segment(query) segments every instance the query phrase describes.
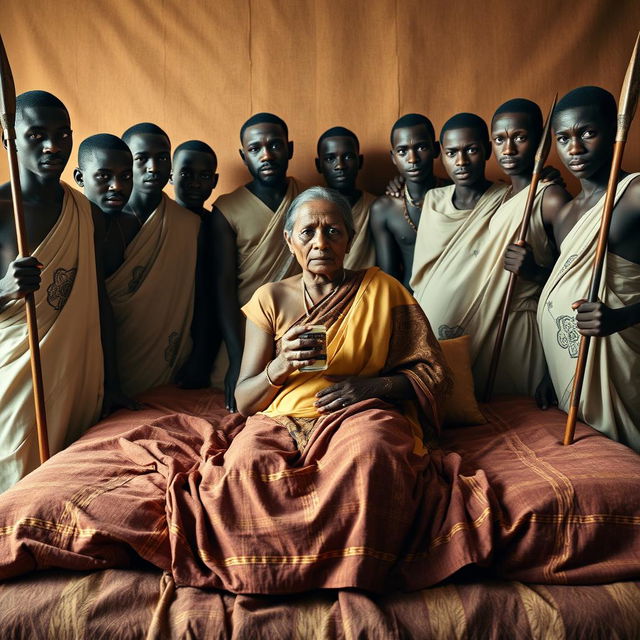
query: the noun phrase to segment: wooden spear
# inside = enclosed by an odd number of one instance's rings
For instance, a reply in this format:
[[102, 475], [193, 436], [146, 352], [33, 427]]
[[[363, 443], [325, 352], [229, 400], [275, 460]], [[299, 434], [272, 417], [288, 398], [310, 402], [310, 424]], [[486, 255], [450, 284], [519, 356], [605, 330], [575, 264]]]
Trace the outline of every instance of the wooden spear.
[[[636, 109], [640, 87], [640, 53], [639, 48], [640, 32], [637, 37], [623, 83], [618, 107], [617, 128], [610, 174], [607, 188], [594, 261], [588, 299], [589, 302], [596, 302], [598, 298], [604, 262], [606, 255], [610, 225], [614, 208], [619, 174], [628, 132]], [[581, 336], [578, 358], [573, 383], [571, 400], [564, 435], [564, 445], [570, 445], [573, 441], [590, 342], [590, 336]]]
[[[26, 238], [22, 197], [15, 141], [16, 137], [15, 127], [16, 97], [14, 81], [4, 45], [0, 35], [0, 123], [8, 155], [12, 198], [18, 250], [20, 256], [29, 256]], [[49, 458], [49, 451], [40, 353], [35, 300], [33, 292], [25, 296], [26, 315], [35, 406], [35, 413], [40, 459], [42, 463]]]
[[[542, 171], [551, 147], [550, 125], [557, 98], [557, 93], [548, 113], [541, 139], [535, 155], [534, 167], [521, 224], [519, 228], [516, 244], [524, 246], [527, 234], [536, 193]], [[491, 399], [504, 338], [508, 320], [509, 312], [517, 278], [517, 274], [511, 272], [501, 308], [500, 320], [496, 337], [485, 390], [484, 401], [488, 403]]]

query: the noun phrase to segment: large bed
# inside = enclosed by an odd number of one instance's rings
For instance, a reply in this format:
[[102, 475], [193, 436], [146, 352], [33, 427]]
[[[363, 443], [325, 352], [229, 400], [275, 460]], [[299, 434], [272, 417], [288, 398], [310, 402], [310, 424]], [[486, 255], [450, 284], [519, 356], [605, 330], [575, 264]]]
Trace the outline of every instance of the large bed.
[[[90, 510], [93, 498], [126, 481], [117, 470], [100, 485], [84, 486], [78, 456], [95, 449], [95, 456], [87, 464], [101, 464], [101, 444], [144, 424], [158, 430], [166, 419], [197, 431], [219, 423], [225, 415], [222, 396], [208, 391], [182, 391], [167, 386], [144, 395], [146, 406], [140, 413], [121, 411], [91, 429], [75, 444], [49, 461], [3, 497], [4, 512], [0, 514], [0, 629], [2, 638], [480, 638], [640, 638], [640, 456], [579, 423], [574, 446], [560, 445], [565, 415], [556, 410], [540, 412], [528, 398], [502, 398], [482, 407], [487, 424], [445, 429], [436, 446], [441, 461], [456, 459], [455, 491], [460, 493], [423, 549], [415, 570], [429, 572], [433, 566], [434, 586], [416, 591], [374, 595], [356, 590], [325, 590], [293, 595], [234, 595], [218, 590], [176, 585], [169, 564], [163, 568], [146, 539], [142, 547], [114, 544], [119, 532], [110, 532], [112, 545], [105, 545], [102, 533], [83, 529], [81, 524], [35, 510], [33, 498], [60, 482], [83, 487], [74, 507]], [[68, 571], [54, 568], [52, 544], [57, 554], [71, 554], [65, 539], [81, 536], [105, 549], [94, 570]], [[462, 567], [441, 581], [446, 548], [459, 556], [451, 566]], [[131, 527], [133, 520], [113, 525]]]

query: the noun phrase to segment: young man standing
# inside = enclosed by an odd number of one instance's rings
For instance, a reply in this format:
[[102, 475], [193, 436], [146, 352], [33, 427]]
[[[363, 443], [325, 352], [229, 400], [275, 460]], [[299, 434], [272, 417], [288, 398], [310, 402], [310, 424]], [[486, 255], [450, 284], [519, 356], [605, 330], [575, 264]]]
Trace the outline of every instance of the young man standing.
[[435, 176], [433, 172], [433, 162], [440, 154], [440, 146], [436, 140], [433, 126], [429, 119], [419, 114], [406, 114], [393, 125], [391, 132], [391, 158], [404, 182], [397, 197], [383, 196], [376, 199], [371, 208], [371, 219], [370, 226], [375, 245], [377, 263], [384, 271], [397, 278], [408, 288], [411, 276], [416, 236], [425, 195], [431, 189], [448, 184]]
[[72, 150], [72, 134], [68, 110], [58, 98], [44, 91], [32, 91], [18, 95], [16, 111], [16, 138], [27, 239], [32, 256], [15, 258], [18, 252], [14, 227], [10, 183], [0, 186], [0, 303], [0, 491], [5, 490], [39, 465], [24, 297], [34, 291], [37, 312], [50, 452], [54, 454], [76, 439], [101, 416], [118, 406], [133, 406], [121, 393], [114, 357], [113, 319], [104, 286], [102, 260], [104, 225], [101, 213], [81, 194], [59, 180]]
[[375, 249], [369, 226], [371, 205], [375, 199], [373, 195], [358, 189], [356, 183], [358, 174], [363, 165], [363, 157], [360, 153], [358, 137], [351, 131], [343, 127], [333, 127], [322, 134], [317, 143], [317, 157], [315, 161], [317, 171], [324, 176], [327, 186], [341, 193], [351, 204], [356, 234], [344, 262], [344, 268], [356, 270], [375, 265]]
[[224, 354], [219, 358], [214, 370], [214, 384], [220, 384], [224, 374], [225, 401], [228, 410], [235, 410], [234, 392], [240, 368], [243, 348], [244, 319], [240, 312], [240, 306], [246, 304], [258, 287], [266, 283], [280, 280], [299, 272], [299, 267], [283, 240], [284, 217], [288, 207], [301, 190], [299, 183], [293, 178], [287, 176], [288, 164], [293, 155], [293, 143], [289, 140], [287, 124], [280, 118], [270, 113], [257, 113], [244, 123], [240, 131], [241, 148], [239, 153], [251, 176], [251, 182], [230, 193], [219, 197], [214, 204], [209, 245], [217, 247], [216, 258], [212, 263], [218, 313], [229, 364], [225, 363]]
[[620, 171], [608, 241], [608, 247], [598, 302], [586, 302], [612, 159], [616, 131], [617, 109], [613, 95], [598, 87], [588, 86], [573, 90], [558, 102], [552, 121], [558, 153], [563, 163], [581, 183], [581, 192], [561, 210], [554, 228], [560, 255], [542, 292], [538, 309], [538, 324], [551, 379], [561, 409], [568, 411], [581, 333], [598, 339], [591, 341], [579, 411], [579, 418], [609, 436], [640, 452], [640, 395], [637, 382], [640, 378], [640, 204], [640, 175]]
[[116, 317], [118, 358], [123, 387], [130, 394], [136, 394], [171, 381], [191, 350], [190, 332], [193, 313], [197, 248], [200, 218], [171, 200], [163, 191], [171, 175], [171, 151], [169, 138], [163, 130], [151, 123], [142, 123], [129, 128], [122, 136], [133, 154], [133, 191], [126, 209], [138, 219], [140, 229], [127, 247], [124, 262], [108, 279], [107, 286]]

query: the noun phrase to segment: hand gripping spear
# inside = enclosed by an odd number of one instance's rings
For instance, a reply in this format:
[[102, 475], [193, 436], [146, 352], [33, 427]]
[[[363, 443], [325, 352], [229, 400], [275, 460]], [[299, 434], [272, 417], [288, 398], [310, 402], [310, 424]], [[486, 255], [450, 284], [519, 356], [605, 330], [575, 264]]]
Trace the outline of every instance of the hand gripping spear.
[[[628, 132], [636, 109], [640, 87], [640, 54], [639, 50], [640, 34], [638, 34], [633, 52], [626, 73], [621, 91], [617, 121], [617, 127], [612, 164], [607, 188], [591, 278], [588, 301], [595, 303], [598, 299], [604, 261], [606, 255], [609, 231], [616, 195], [618, 179]], [[570, 406], [564, 434], [564, 445], [569, 445], [573, 442], [590, 341], [590, 337], [582, 335], [572, 390]]]
[[[551, 145], [550, 129], [551, 119], [557, 99], [556, 94], [547, 117], [541, 139], [535, 157], [533, 172], [521, 224], [519, 228], [516, 244], [524, 246], [538, 185]], [[512, 299], [518, 274], [510, 272], [507, 289], [502, 304], [500, 319], [485, 389], [484, 401], [488, 403], [491, 399], [504, 338]]]
[[[22, 198], [15, 141], [16, 137], [15, 126], [16, 98], [15, 87], [11, 70], [3, 42], [0, 36], [0, 123], [8, 155], [12, 198], [18, 250], [21, 257], [29, 255], [26, 239]], [[25, 299], [32, 378], [34, 391], [35, 413], [40, 459], [42, 463], [49, 458], [49, 451], [40, 352], [34, 293], [28, 293]]]

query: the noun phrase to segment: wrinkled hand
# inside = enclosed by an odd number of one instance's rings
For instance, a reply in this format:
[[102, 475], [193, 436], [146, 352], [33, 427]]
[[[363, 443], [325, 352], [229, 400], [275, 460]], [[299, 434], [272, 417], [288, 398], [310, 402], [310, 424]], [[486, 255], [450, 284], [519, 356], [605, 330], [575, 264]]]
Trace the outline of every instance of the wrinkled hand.
[[279, 371], [288, 375], [301, 368], [312, 364], [316, 357], [323, 352], [323, 341], [322, 337], [302, 338], [299, 336], [311, 330], [311, 325], [297, 325], [288, 330], [284, 335], [281, 341], [281, 351], [276, 359], [277, 366], [270, 367], [269, 371], [273, 378], [272, 372]]
[[0, 297], [7, 300], [22, 298], [40, 288], [41, 280], [41, 270], [43, 266], [35, 257], [30, 256], [18, 258], [9, 264], [6, 274], [0, 281]]
[[224, 381], [225, 391], [225, 407], [231, 414], [237, 411], [235, 396], [235, 390], [236, 388], [240, 370], [240, 360], [232, 359], [226, 373]]
[[547, 371], [535, 391], [535, 400], [538, 407], [543, 410], [547, 410], [551, 406], [558, 406], [558, 400], [549, 374]]
[[[338, 382], [322, 390], [316, 394], [316, 400], [314, 404], [320, 414], [326, 414], [340, 410], [350, 405], [366, 399], [378, 396], [379, 385], [377, 383], [378, 379], [374, 378], [358, 377], [349, 377]], [[327, 376], [327, 380], [334, 381], [338, 379], [331, 376]]]
[[607, 336], [622, 330], [618, 320], [618, 316], [616, 310], [608, 307], [600, 301], [591, 303], [584, 299], [580, 299], [572, 304], [572, 309], [577, 311], [576, 319], [577, 323], [577, 328], [581, 335], [593, 337], [602, 337]]
[[105, 418], [115, 411], [121, 408], [137, 411], [143, 408], [145, 405], [132, 399], [127, 396], [119, 389], [112, 389], [105, 387], [101, 414], [101, 418]]
[[403, 191], [405, 180], [403, 176], [397, 175], [390, 180], [385, 190], [385, 194], [392, 197], [399, 198], [403, 196]]
[[187, 359], [175, 375], [175, 382], [178, 387], [185, 389], [197, 389], [208, 388], [210, 385], [210, 373], [196, 353], [192, 351]]
[[559, 186], [564, 188], [566, 184], [559, 170], [552, 166], [547, 166], [542, 169], [541, 175], [541, 182], [546, 183], [555, 184]]
[[517, 243], [513, 243], [508, 245], [505, 251], [503, 262], [504, 269], [522, 277], [522, 278], [530, 280], [534, 278], [537, 271], [537, 266], [533, 254], [532, 247], [527, 242], [523, 246]]

